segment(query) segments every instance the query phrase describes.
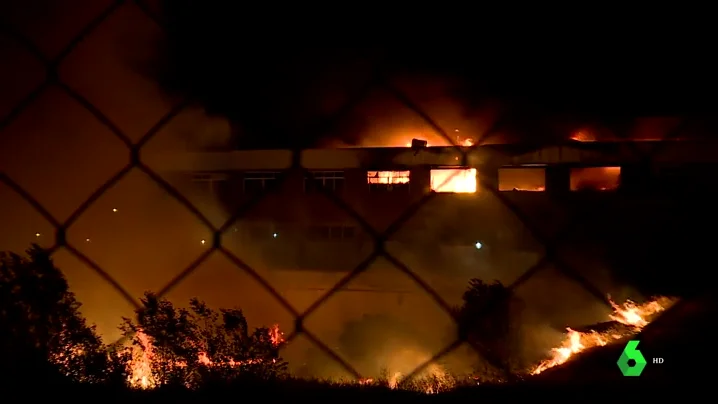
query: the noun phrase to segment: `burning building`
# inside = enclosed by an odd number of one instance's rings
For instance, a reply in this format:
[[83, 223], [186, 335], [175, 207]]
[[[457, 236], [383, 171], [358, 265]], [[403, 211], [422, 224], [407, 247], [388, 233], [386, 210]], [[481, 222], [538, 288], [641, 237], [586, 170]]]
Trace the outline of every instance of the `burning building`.
[[[156, 160], [158, 168], [178, 174], [182, 181], [190, 182], [219, 197], [230, 212], [251, 205], [234, 230], [236, 243], [251, 243], [273, 267], [283, 268], [346, 271], [374, 248], [372, 232], [381, 233], [431, 193], [433, 198], [388, 239], [394, 245], [424, 243], [432, 246], [425, 259], [416, 259], [428, 266], [436, 265], [440, 256], [451, 264], [440, 264], [447, 270], [474, 266], [478, 261], [489, 267], [499, 257], [498, 244], [517, 252], [536, 253], [523, 230], [510, 228], [500, 217], [508, 215], [505, 207], [497, 202], [497, 195], [532, 209], [578, 198], [582, 204], [602, 203], [616, 195], [637, 195], [648, 190], [663, 191], [676, 188], [675, 176], [666, 176], [679, 162], [686, 172], [685, 155], [696, 164], [714, 159], [703, 145], [689, 142], [675, 142], [666, 147], [648, 163], [627, 143], [588, 142], [538, 147], [511, 145], [488, 145], [477, 147], [427, 147], [423, 144], [413, 144], [409, 147], [326, 149], [304, 150], [300, 155], [301, 168], [292, 168], [293, 152], [286, 150], [261, 150], [167, 155]], [[555, 219], [544, 212], [537, 215]], [[261, 195], [261, 203], [251, 204]]]

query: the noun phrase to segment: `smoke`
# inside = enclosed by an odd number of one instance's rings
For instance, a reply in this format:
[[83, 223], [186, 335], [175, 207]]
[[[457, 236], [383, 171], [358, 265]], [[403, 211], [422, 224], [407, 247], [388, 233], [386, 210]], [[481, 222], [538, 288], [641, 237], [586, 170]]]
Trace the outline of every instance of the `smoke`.
[[[200, 242], [211, 238], [210, 232], [143, 172], [135, 168], [89, 207], [67, 231], [67, 241], [106, 271], [136, 300], [146, 290], [159, 290], [208, 247]], [[58, 221], [63, 222], [96, 190], [129, 162], [129, 149], [75, 99], [54, 85], [27, 107], [0, 135], [0, 169], [41, 204]], [[69, 56], [60, 68], [61, 80], [95, 106], [132, 141], [137, 141], [177, 102], [135, 70], [135, 64], [149, 56], [160, 31], [136, 6], [128, 4], [117, 11]], [[121, 316], [132, 316], [132, 307], [112, 286], [86, 265], [61, 248], [54, 258], [67, 275], [72, 288], [84, 304], [83, 312], [108, 341], [116, 340]], [[151, 167], [154, 153], [176, 150], [198, 150], [226, 145], [231, 136], [227, 119], [207, 116], [203, 108], [191, 107], [184, 111], [150, 141], [143, 150], [142, 158]], [[0, 237], [0, 249], [21, 252], [34, 242], [49, 247], [55, 243], [54, 229], [15, 192], [7, 186], [0, 185], [3, 231]], [[43, 79], [41, 64], [18, 44], [3, 37], [3, 55], [9, 56], [2, 79], [11, 91], [3, 92], [1, 113], [3, 117]], [[58, 32], [31, 31], [44, 16], [14, 13], [12, 23], [29, 36], [50, 58], [64, 45], [56, 43], [59, 37], [68, 40], [92, 13], [100, 13], [97, 7], [81, 8], [87, 12], [75, 13], [73, 8], [57, 7], [55, 17], [63, 23], [47, 25]], [[176, 181], [170, 174], [158, 172], [215, 223], [228, 216], [217, 200], [202, 189]], [[193, 296], [207, 295], [206, 291], [195, 290], [179, 296], [184, 301]], [[144, 46], [138, 38], [146, 38]]]
[[[337, 124], [329, 128], [319, 125], [362, 90], [371, 79], [376, 56], [372, 53], [280, 48], [260, 51], [239, 43], [232, 47], [213, 42], [216, 32], [183, 29], [196, 22], [181, 15], [169, 15], [169, 37], [130, 1], [111, 16], [64, 61], [59, 72], [62, 80], [92, 104], [135, 142], [186, 95], [196, 101], [159, 132], [143, 149], [142, 160], [152, 169], [156, 155], [177, 150], [210, 150], [238, 144], [243, 147], [334, 146], [403, 146], [414, 138], [424, 138], [433, 146], [449, 142], [387, 89], [375, 89]], [[95, 201], [68, 230], [68, 242], [111, 275], [135, 302], [147, 290], [160, 291], [211, 246], [212, 232], [142, 170], [134, 169]], [[384, 260], [374, 264], [306, 319], [305, 328], [363, 373], [371, 375], [386, 367], [405, 373], [446, 346], [454, 335], [453, 321], [417, 282]], [[123, 143], [77, 101], [53, 86], [0, 132], [0, 168], [61, 222], [65, 220], [99, 187], [128, 163], [129, 152]], [[416, 214], [425, 224], [425, 231], [397, 235], [387, 248], [452, 305], [457, 305], [468, 280], [474, 277], [511, 283], [544, 252], [536, 240], [528, 241], [524, 231], [504, 231], [493, 239], [487, 228], [522, 228], [517, 219], [493, 200], [480, 215], [471, 215], [474, 199], [460, 209], [448, 209], [435, 201]], [[333, 272], [297, 269], [300, 258], [326, 265], [330, 255], [341, 258], [347, 268], [360, 263], [367, 255], [351, 257], [323, 248], [298, 252], [281, 230], [271, 246], [251, 240], [252, 224], [238, 220], [224, 236], [224, 245], [249, 265], [299, 312], [307, 309], [346, 275], [346, 267]], [[166, 295], [178, 305], [196, 296], [215, 307], [241, 306], [253, 326], [277, 323], [287, 334], [293, 330], [294, 318], [264, 286], [217, 251]], [[389, 80], [455, 140], [479, 140], [508, 113], [506, 103], [484, 98], [470, 102], [460, 96], [466, 83], [423, 72], [394, 76]], [[119, 337], [120, 316], [132, 316], [133, 305], [90, 267], [62, 249], [54, 257], [83, 305], [82, 311], [108, 342]], [[533, 308], [526, 327], [551, 329], [602, 317], [594, 298], [579, 291], [569, 292], [560, 300], [544, 291], [580, 289], [575, 284], [555, 286], [564, 276], [556, 274], [520, 292]], [[33, 241], [47, 247], [55, 243], [53, 227], [13, 190], [1, 184], [0, 250], [22, 251]], [[79, 8], [55, 7], [51, 17], [63, 23], [50, 24], [36, 15], [13, 15], [13, 23], [51, 57], [103, 7], [88, 0]], [[9, 62], [0, 64], [3, 90], [0, 100], [0, 115], [4, 116], [43, 79], [43, 68], [24, 48], [5, 38], [0, 45]], [[205, 184], [188, 182], [160, 170], [159, 175], [202, 212], [216, 227], [228, 219], [230, 213]], [[346, 374], [304, 336], [287, 347], [286, 356], [297, 371], [333, 376]], [[474, 360], [459, 350], [445, 360], [465, 369]], [[456, 246], [435, 247], [442, 236], [462, 233]], [[519, 129], [497, 130], [493, 141], [513, 138]], [[263, 238], [276, 233], [271, 229], [259, 229]], [[480, 240], [486, 248], [476, 251], [475, 242]], [[535, 217], [557, 217], [535, 211]]]

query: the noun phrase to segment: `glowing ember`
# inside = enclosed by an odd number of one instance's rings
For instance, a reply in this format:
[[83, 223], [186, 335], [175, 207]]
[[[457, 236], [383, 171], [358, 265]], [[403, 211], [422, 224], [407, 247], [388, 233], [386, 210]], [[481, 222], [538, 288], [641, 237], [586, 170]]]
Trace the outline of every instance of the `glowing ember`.
[[548, 369], [562, 364], [566, 362], [577, 354], [589, 348], [606, 345], [610, 342], [632, 335], [638, 332], [649, 323], [652, 316], [667, 309], [674, 302], [665, 296], [640, 305], [628, 300], [623, 305], [618, 305], [608, 298], [614, 312], [608, 316], [612, 320], [630, 327], [629, 331], [622, 334], [615, 331], [600, 333], [595, 331], [583, 333], [568, 328], [566, 338], [560, 347], [552, 349], [552, 358], [543, 361], [530, 373], [536, 375]]

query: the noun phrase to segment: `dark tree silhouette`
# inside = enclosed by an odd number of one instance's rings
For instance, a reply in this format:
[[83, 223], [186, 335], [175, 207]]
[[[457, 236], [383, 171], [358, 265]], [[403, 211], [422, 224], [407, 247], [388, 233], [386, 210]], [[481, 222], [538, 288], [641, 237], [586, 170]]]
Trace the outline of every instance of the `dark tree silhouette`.
[[131, 337], [136, 348], [144, 352], [148, 360], [153, 384], [160, 385], [182, 386], [194, 388], [217, 382], [225, 383], [242, 378], [274, 379], [285, 375], [287, 365], [278, 354], [281, 342], [275, 330], [268, 328], [258, 328], [251, 331], [242, 311], [238, 309], [222, 309], [215, 311], [196, 299], [190, 301], [189, 309], [177, 308], [166, 299], [161, 299], [147, 292], [142, 300], [143, 308], [137, 312], [137, 322], [125, 318], [121, 328], [126, 337]]
[[[498, 281], [487, 283], [479, 279], [471, 279], [468, 288], [463, 295], [463, 305], [455, 309], [460, 336], [475, 347], [481, 347], [489, 358], [484, 358], [495, 362], [499, 361], [511, 371], [518, 370], [522, 367], [519, 359], [520, 355], [517, 342], [519, 329], [517, 318], [520, 313], [523, 304], [511, 291]], [[497, 371], [487, 362], [482, 362], [477, 370], [484, 374], [490, 370]]]
[[48, 253], [37, 245], [32, 245], [26, 256], [0, 251], [0, 343], [0, 353], [3, 359], [0, 363], [1, 375], [12, 379], [37, 378], [48, 378], [59, 382], [67, 375], [70, 380], [94, 383], [108, 381], [118, 376], [122, 368], [119, 357], [109, 356], [93, 326], [88, 326], [79, 311], [80, 305], [68, 288], [68, 284], [62, 273], [53, 263]]

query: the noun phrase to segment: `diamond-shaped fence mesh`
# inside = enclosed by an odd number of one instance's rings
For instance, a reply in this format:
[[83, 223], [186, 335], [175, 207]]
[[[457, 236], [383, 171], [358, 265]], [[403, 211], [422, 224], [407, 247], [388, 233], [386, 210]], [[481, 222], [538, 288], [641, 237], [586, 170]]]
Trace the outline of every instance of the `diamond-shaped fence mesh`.
[[[378, 259], [382, 259], [407, 276], [449, 316], [455, 316], [450, 306], [433, 287], [387, 247], [387, 241], [438, 194], [430, 192], [413, 204], [383, 231], [378, 231], [349, 203], [326, 190], [321, 190], [339, 209], [357, 222], [373, 241], [373, 251], [305, 310], [298, 310], [279, 292], [245, 258], [223, 245], [223, 235], [250, 210], [263, 203], [265, 195], [258, 195], [235, 209], [227, 220], [219, 227], [177, 189], [143, 161], [141, 151], [152, 138], [189, 106], [190, 102], [179, 102], [138, 139], [134, 140], [79, 91], [63, 81], [59, 72], [68, 57], [115, 13], [123, 6], [124, 1], [115, 1], [93, 19], [54, 57], [48, 58], [30, 39], [12, 29], [3, 29], [3, 35], [23, 47], [45, 66], [45, 79], [25, 96], [0, 122], [0, 131], [4, 130], [50, 88], [59, 89], [89, 113], [127, 148], [127, 164], [110, 177], [63, 221], [59, 219], [8, 173], [0, 171], [0, 181], [16, 193], [55, 228], [55, 244], [50, 248], [53, 252], [63, 249], [91, 268], [126, 299], [128, 303], [137, 308], [139, 303], [126, 288], [67, 237], [68, 229], [100, 198], [136, 169], [145, 174], [203, 224], [212, 237], [206, 244], [206, 249], [157, 292], [162, 297], [184, 280], [214, 254], [220, 254], [255, 280], [288, 312], [294, 317], [295, 329], [287, 338], [288, 343], [301, 334], [357, 378], [361, 376], [356, 369], [304, 326], [305, 319], [366, 270]], [[598, 289], [557, 252], [558, 245], [567, 237], [571, 236], [576, 220], [559, 232], [545, 232], [504, 194], [491, 185], [493, 179], [479, 178], [482, 191], [492, 196], [508, 210], [544, 248], [544, 256], [509, 285], [510, 290], [517, 288], [550, 264], [567, 278], [581, 286], [600, 302], [607, 304], [605, 293]], [[424, 120], [426, 124], [452, 144], [455, 140], [436, 121], [407, 95], [382, 76], [382, 72], [378, 69], [376, 76], [372, 81], [371, 88], [380, 87]], [[310, 178], [315, 174], [302, 166], [303, 150], [293, 150], [292, 165], [279, 179], [280, 184], [289, 173], [299, 171]], [[361, 91], [322, 126], [314, 128], [318, 131], [330, 128], [333, 121], [360, 101], [368, 91]], [[464, 342], [460, 339], [447, 346], [417, 368], [413, 374], [417, 374], [436, 360], [450, 353]], [[473, 347], [483, 357], [499, 368], [506, 368], [501, 360], [484, 347], [474, 343]], [[462, 165], [468, 166], [468, 154], [482, 142], [478, 141], [472, 146], [456, 145]], [[154, 22], [158, 21], [141, 2], [135, 2]], [[495, 129], [490, 127], [483, 136], [489, 136]]]

